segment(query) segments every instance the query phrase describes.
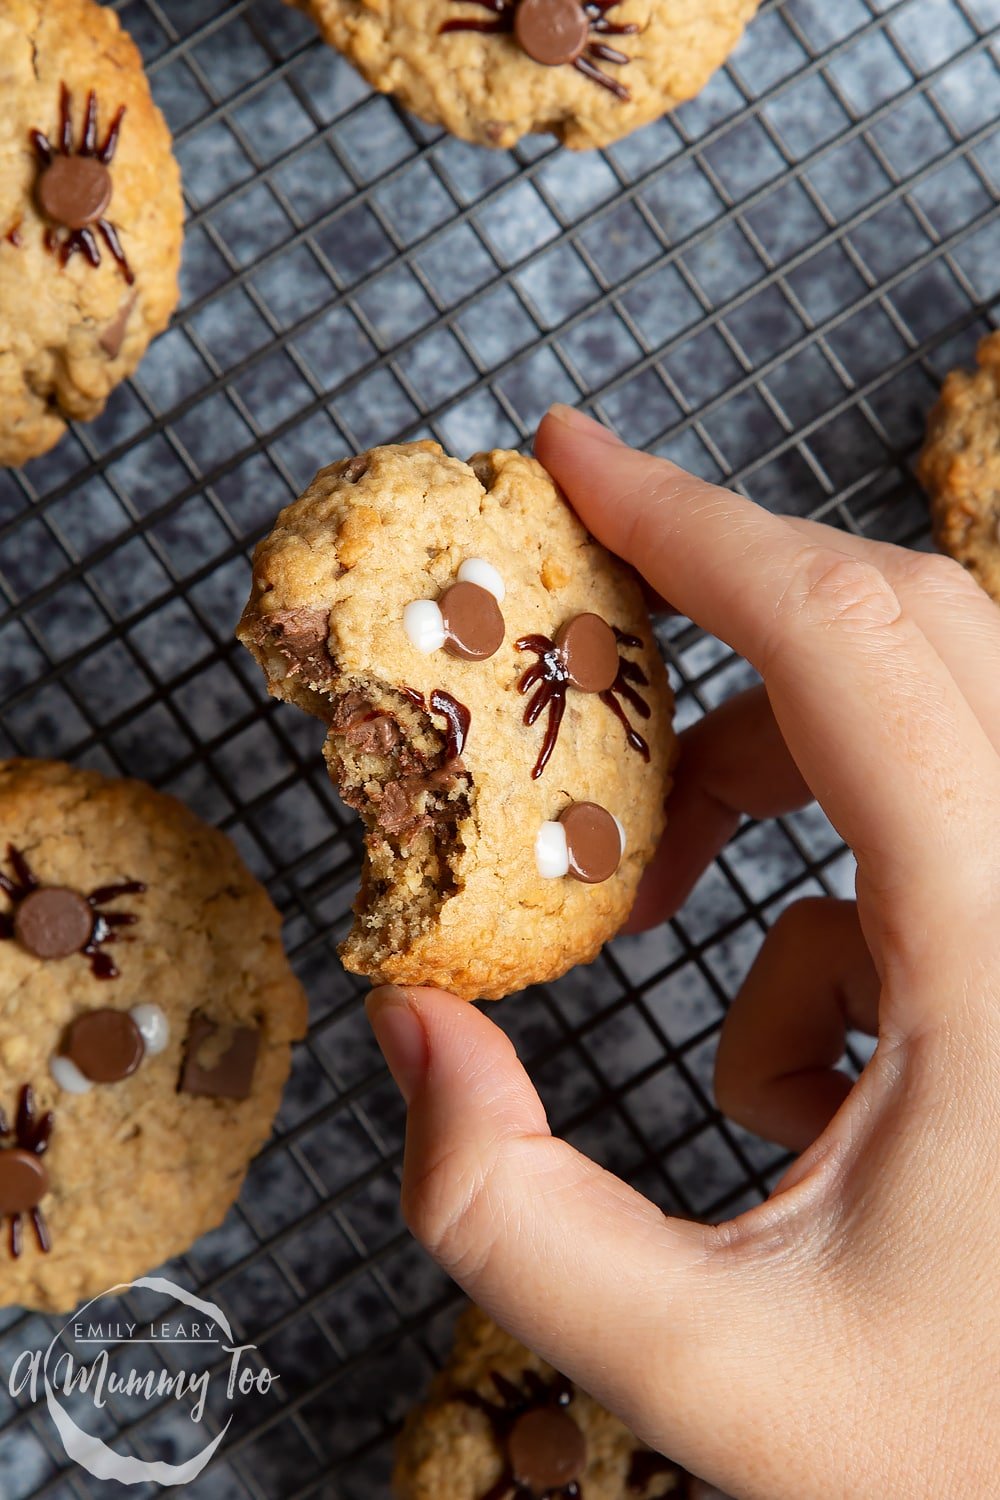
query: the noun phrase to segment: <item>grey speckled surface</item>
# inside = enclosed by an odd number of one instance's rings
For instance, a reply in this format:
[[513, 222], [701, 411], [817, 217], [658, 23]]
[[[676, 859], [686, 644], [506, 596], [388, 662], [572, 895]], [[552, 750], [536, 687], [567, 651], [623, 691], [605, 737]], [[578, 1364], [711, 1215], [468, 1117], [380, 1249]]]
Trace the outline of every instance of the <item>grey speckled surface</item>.
[[[258, 675], [230, 638], [248, 583], [248, 546], [319, 465], [373, 441], [430, 433], [457, 452], [526, 441], [549, 400], [585, 403], [626, 436], [782, 509], [925, 545], [924, 513], [907, 465], [941, 372], [969, 356], [1000, 288], [997, 0], [800, 0], [766, 5], [731, 63], [696, 102], [603, 154], [573, 157], [538, 139], [498, 156], [441, 137], [367, 92], [349, 67], [316, 43], [305, 19], [273, 0], [132, 0], [118, 7], [149, 61], [155, 92], [177, 135], [189, 209], [182, 312], [102, 418], [20, 474], [0, 473], [0, 752], [54, 755], [151, 778], [227, 828], [287, 913], [287, 940], [313, 1002], [310, 1040], [300, 1050], [278, 1130], [227, 1222], [171, 1270], [216, 1299], [281, 1377], [273, 1391], [241, 1406], [218, 1462], [187, 1491], [198, 1499], [385, 1498], [392, 1431], [448, 1345], [450, 1287], [406, 1236], [395, 1207], [403, 1114], [360, 1015], [360, 987], [335, 961], [357, 875], [358, 830], [321, 773], [316, 727], [265, 703]], [[528, 1064], [558, 1130], [671, 1208], [717, 1217], [756, 1201], [779, 1169], [779, 1154], [716, 1116], [710, 1075], [719, 1021], [767, 925], [788, 902], [816, 890], [851, 893], [852, 864], [816, 812], [744, 831], [669, 928], [616, 942], [593, 967], [494, 1010]], [[48, 1418], [0, 1392], [0, 1496], [81, 1497], [119, 1492], [67, 1465]], [[746, 668], [676, 619], [661, 628], [685, 724], [745, 682]], [[193, 1441], [188, 1417], [171, 1404], [129, 1428], [125, 1447], [176, 1459]], [[0, 1321], [0, 1367], [53, 1335], [43, 1320], [8, 1311]], [[115, 1401], [103, 1415], [109, 1432], [143, 1414]]]

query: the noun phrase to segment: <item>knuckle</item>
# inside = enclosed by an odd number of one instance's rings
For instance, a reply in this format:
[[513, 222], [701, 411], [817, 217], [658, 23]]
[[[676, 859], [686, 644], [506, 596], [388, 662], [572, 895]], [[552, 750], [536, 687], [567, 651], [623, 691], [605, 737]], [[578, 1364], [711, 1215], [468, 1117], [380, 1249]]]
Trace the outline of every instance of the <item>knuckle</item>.
[[909, 579], [921, 593], [952, 596], [960, 595], [972, 598], [979, 598], [979, 587], [965, 568], [952, 558], [939, 554], [916, 553], [909, 565]]
[[476, 1276], [489, 1259], [497, 1235], [496, 1219], [491, 1200], [498, 1159], [496, 1153], [472, 1161], [458, 1145], [449, 1148], [436, 1157], [416, 1176], [407, 1175], [402, 1194], [403, 1217], [411, 1232], [433, 1258], [452, 1275], [460, 1279]]
[[893, 624], [902, 612], [898, 596], [882, 572], [871, 563], [821, 547], [805, 548], [779, 603], [778, 614], [824, 625], [852, 624], [856, 625], [887, 626]]

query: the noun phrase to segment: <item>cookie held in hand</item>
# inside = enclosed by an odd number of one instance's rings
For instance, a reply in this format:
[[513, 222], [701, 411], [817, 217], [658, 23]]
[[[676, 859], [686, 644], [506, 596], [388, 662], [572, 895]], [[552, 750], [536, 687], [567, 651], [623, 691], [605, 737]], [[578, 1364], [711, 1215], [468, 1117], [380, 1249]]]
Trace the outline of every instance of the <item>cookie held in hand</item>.
[[685, 1500], [689, 1477], [674, 1463], [649, 1450], [612, 1414], [497, 1326], [479, 1309], [471, 1305], [459, 1319], [452, 1355], [432, 1385], [428, 1400], [410, 1413], [398, 1443], [392, 1486], [400, 1500], [603, 1500]]
[[282, 950], [279, 915], [223, 834], [202, 824], [185, 806], [139, 782], [109, 779], [53, 761], [0, 761], [0, 1239], [0, 1302], [61, 1312], [186, 1250], [199, 1235], [220, 1223], [240, 1188], [249, 1162], [269, 1131], [290, 1066], [290, 1043], [305, 1032], [305, 998]]
[[0, 465], [19, 465], [53, 447], [70, 421], [98, 417], [113, 387], [133, 372], [151, 339], [164, 328], [177, 301], [183, 218], [180, 179], [165, 121], [152, 99], [139, 53], [111, 8], [88, 0], [12, 0], [0, 6], [0, 50], [4, 68], [0, 117]]
[[964, 565], [996, 602], [1000, 604], [1000, 330], [980, 340], [974, 371], [954, 370], [946, 378], [938, 401], [929, 416], [927, 435], [917, 466], [918, 476], [930, 498], [935, 539], [941, 549]]
[[252, 592], [237, 633], [264, 669], [271, 693], [313, 713], [328, 725], [325, 758], [343, 797], [365, 819], [366, 857], [352, 931], [340, 950], [346, 967], [380, 982], [440, 985], [466, 998], [497, 998], [591, 960], [629, 915], [640, 876], [660, 837], [676, 744], [671, 725], [672, 696], [634, 575], [589, 537], [543, 468], [532, 458], [500, 450], [461, 463], [430, 442], [381, 447], [323, 470], [303, 496], [283, 511], [255, 554]]

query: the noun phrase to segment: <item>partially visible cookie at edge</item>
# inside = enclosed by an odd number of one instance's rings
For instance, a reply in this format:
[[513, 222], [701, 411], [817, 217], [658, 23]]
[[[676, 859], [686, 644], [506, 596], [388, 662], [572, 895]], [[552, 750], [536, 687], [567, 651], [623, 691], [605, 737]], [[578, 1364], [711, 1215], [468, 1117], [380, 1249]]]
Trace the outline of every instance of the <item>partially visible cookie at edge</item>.
[[651, 1452], [611, 1413], [496, 1325], [479, 1309], [471, 1305], [460, 1317], [450, 1360], [433, 1382], [427, 1401], [410, 1412], [397, 1445], [393, 1484], [398, 1500], [477, 1500], [519, 1494], [566, 1500], [579, 1493], [583, 1500], [658, 1500], [664, 1496], [687, 1497], [687, 1475], [675, 1464]]
[[0, 365], [0, 465], [19, 465], [53, 447], [71, 420], [91, 420], [100, 414], [112, 389], [136, 368], [151, 339], [166, 327], [177, 300], [184, 203], [168, 127], [152, 98], [139, 53], [111, 8], [88, 0], [7, 0], [0, 8]]
[[252, 592], [237, 633], [261, 664], [271, 692], [322, 718], [329, 730], [325, 751], [332, 777], [366, 824], [366, 857], [352, 931], [340, 950], [345, 966], [378, 982], [438, 984], [466, 998], [495, 999], [590, 961], [627, 918], [641, 874], [660, 837], [675, 751], [670, 690], [637, 580], [587, 533], [543, 468], [533, 459], [500, 449], [462, 463], [429, 441], [380, 448], [323, 469], [303, 496], [284, 510], [255, 553]]
[[375, 89], [396, 94], [417, 115], [477, 144], [508, 149], [529, 132], [552, 132], [569, 148], [586, 149], [607, 145], [696, 95], [737, 45], [760, 0], [557, 0], [290, 0], [312, 17], [325, 39], [345, 54]]
[[929, 415], [927, 436], [917, 464], [917, 474], [930, 499], [935, 539], [940, 548], [965, 566], [996, 602], [1000, 604], [1000, 330], [980, 340], [974, 371], [956, 369], [946, 376], [938, 401]]
[[248, 1164], [269, 1132], [290, 1067], [291, 1043], [305, 1032], [306, 1001], [282, 948], [279, 915], [228, 839], [176, 801], [137, 781], [115, 780], [54, 761], [0, 761], [0, 1302], [62, 1312], [185, 1251], [198, 1236], [220, 1223], [240, 1190]]

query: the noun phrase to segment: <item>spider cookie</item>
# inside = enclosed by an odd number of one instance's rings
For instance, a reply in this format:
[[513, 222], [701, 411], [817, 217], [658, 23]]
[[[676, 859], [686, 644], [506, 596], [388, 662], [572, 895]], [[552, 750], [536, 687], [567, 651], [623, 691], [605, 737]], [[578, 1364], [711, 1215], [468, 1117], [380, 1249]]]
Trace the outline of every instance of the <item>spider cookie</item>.
[[955, 370], [946, 377], [939, 399], [929, 416], [927, 436], [916, 471], [930, 498], [935, 538], [941, 549], [963, 564], [996, 602], [1000, 603], [1000, 330], [980, 341], [974, 371]]
[[222, 1219], [239, 1191], [249, 1160], [268, 1134], [290, 1065], [290, 1043], [304, 1032], [305, 1001], [281, 948], [279, 915], [223, 835], [205, 826], [180, 804], [135, 781], [113, 780], [55, 762], [16, 760], [0, 764], [0, 1303], [63, 1311], [176, 1255]]
[[552, 132], [568, 147], [586, 149], [609, 144], [698, 93], [736, 45], [759, 0], [292, 0], [313, 18], [327, 42], [343, 51], [375, 89], [394, 93], [418, 115], [478, 144], [508, 148], [529, 132]]
[[429, 441], [379, 448], [322, 470], [304, 496], [284, 510], [255, 554], [252, 592], [237, 633], [265, 670], [270, 692], [320, 717], [329, 728], [324, 755], [342, 796], [365, 819], [366, 857], [352, 931], [340, 950], [346, 967], [380, 982], [439, 984], [467, 998], [497, 998], [592, 959], [628, 916], [641, 873], [659, 838], [674, 749], [671, 694], [634, 577], [588, 535], [538, 462], [514, 452], [494, 451], [461, 463]]
[[151, 338], [165, 327], [177, 300], [183, 216], [180, 181], [166, 124], [152, 100], [138, 52], [110, 7], [88, 0], [6, 0], [0, 7], [0, 350], [0, 465], [18, 465], [54, 446], [70, 419], [87, 420], [99, 415], [112, 389], [135, 369]]
[[460, 1318], [450, 1362], [434, 1381], [427, 1402], [410, 1414], [398, 1443], [393, 1481], [398, 1500], [650, 1500], [664, 1496], [687, 1500], [687, 1476], [677, 1465], [645, 1448], [617, 1418], [490, 1321], [479, 1309], [471, 1305]]

